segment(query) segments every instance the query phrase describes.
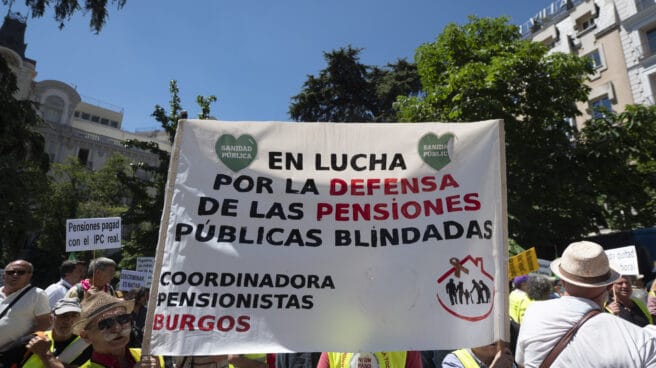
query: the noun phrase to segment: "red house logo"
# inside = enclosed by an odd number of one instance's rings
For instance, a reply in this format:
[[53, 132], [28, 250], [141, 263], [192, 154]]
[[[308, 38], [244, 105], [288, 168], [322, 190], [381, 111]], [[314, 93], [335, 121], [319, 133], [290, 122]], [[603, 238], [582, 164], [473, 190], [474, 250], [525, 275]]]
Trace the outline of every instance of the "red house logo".
[[495, 291], [494, 284], [494, 277], [485, 271], [482, 257], [475, 258], [469, 255], [463, 259], [451, 258], [449, 262], [452, 266], [442, 275], [437, 280], [438, 287], [436, 296], [439, 304], [448, 312], [454, 316], [461, 319], [471, 321], [479, 321], [489, 316], [493, 308]]

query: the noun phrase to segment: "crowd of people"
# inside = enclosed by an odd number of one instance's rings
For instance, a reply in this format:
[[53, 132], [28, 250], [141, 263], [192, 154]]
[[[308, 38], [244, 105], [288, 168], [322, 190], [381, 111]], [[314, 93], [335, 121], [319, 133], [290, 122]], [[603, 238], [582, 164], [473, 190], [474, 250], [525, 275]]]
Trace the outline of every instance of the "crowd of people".
[[474, 367], [497, 368], [526, 367], [656, 367], [656, 329], [653, 323], [656, 312], [656, 283], [646, 291], [640, 277], [620, 274], [610, 267], [608, 258], [600, 245], [587, 241], [571, 243], [559, 258], [550, 263], [553, 277], [534, 274], [516, 277], [508, 300], [512, 341], [445, 351], [341, 352], [165, 357], [142, 356], [139, 348], [142, 343], [147, 308], [148, 290], [144, 288], [133, 289], [123, 295], [110, 285], [116, 270], [116, 262], [106, 257], [95, 258], [87, 265], [82, 262], [66, 261], [61, 264], [60, 280], [43, 290], [30, 284], [34, 266], [23, 259], [11, 262], [4, 268], [4, 285], [0, 289], [0, 368], [68, 368], [72, 367], [107, 368], [368, 368], [405, 368]]

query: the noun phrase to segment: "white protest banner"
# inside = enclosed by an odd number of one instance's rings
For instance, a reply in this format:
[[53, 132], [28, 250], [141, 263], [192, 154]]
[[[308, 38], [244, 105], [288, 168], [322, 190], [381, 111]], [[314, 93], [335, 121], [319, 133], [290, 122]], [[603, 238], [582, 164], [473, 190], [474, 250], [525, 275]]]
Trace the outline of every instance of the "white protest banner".
[[637, 276], [639, 272], [636, 247], [632, 245], [619, 248], [605, 250], [609, 260], [610, 266], [621, 274], [624, 275], [633, 275]]
[[507, 266], [504, 144], [502, 122], [454, 123], [341, 123], [220, 122], [205, 120], [181, 120], [178, 126], [169, 175], [147, 322], [143, 351], [165, 355], [205, 355], [299, 351], [384, 351], [446, 349], [482, 345], [507, 336]]
[[138, 271], [121, 269], [119, 285], [118, 290], [124, 291], [128, 291], [134, 288], [145, 287], [146, 283], [146, 273]]
[[66, 252], [70, 252], [94, 250], [118, 248], [121, 248], [121, 217], [111, 217], [109, 218], [98, 218], [68, 219], [66, 222]]
[[150, 287], [152, 282], [154, 265], [155, 261], [155, 257], [137, 257], [136, 270], [142, 272], [146, 273], [146, 278], [145, 287]]

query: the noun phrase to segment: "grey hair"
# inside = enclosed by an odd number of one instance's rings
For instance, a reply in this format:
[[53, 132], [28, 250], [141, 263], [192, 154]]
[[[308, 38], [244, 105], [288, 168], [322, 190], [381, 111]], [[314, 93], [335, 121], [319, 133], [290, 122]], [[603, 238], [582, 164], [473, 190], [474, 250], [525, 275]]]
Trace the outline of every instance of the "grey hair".
[[103, 270], [107, 268], [108, 267], [112, 267], [116, 268], [117, 265], [115, 261], [109, 258], [105, 257], [100, 257], [93, 259], [90, 263], [88, 268], [88, 272], [89, 276], [94, 274], [96, 270]]
[[526, 292], [529, 297], [533, 300], [544, 300], [549, 299], [550, 295], [553, 291], [553, 284], [550, 278], [547, 276], [539, 274], [530, 274], [527, 283], [527, 288]]

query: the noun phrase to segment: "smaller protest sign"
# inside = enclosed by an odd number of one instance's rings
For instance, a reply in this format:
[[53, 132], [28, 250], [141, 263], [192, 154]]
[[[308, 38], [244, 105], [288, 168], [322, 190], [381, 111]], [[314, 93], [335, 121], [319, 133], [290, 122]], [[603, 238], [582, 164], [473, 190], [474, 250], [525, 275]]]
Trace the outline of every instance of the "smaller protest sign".
[[605, 251], [608, 257], [610, 265], [615, 270], [623, 275], [633, 275], [637, 276], [639, 273], [637, 255], [636, 249], [634, 245], [611, 249]]
[[541, 259], [539, 258], [537, 259], [539, 267], [536, 273], [548, 276], [551, 276], [551, 271], [550, 267], [551, 261], [549, 260]]
[[539, 268], [537, 257], [535, 250], [535, 248], [531, 248], [510, 258], [509, 261], [509, 278], [511, 279], [517, 276], [525, 275], [529, 273], [537, 271]]
[[121, 248], [121, 217], [112, 217], [110, 218], [100, 218], [68, 219], [66, 222], [66, 252]]
[[118, 289], [122, 291], [128, 291], [134, 288], [145, 287], [146, 274], [142, 272], [138, 271], [131, 270], [127, 270], [123, 269], [125, 270], [121, 270], [119, 286]]
[[155, 261], [155, 257], [137, 257], [136, 270], [142, 272], [146, 274], [146, 278], [145, 287], [150, 287], [152, 283], [153, 276], [153, 272]]

